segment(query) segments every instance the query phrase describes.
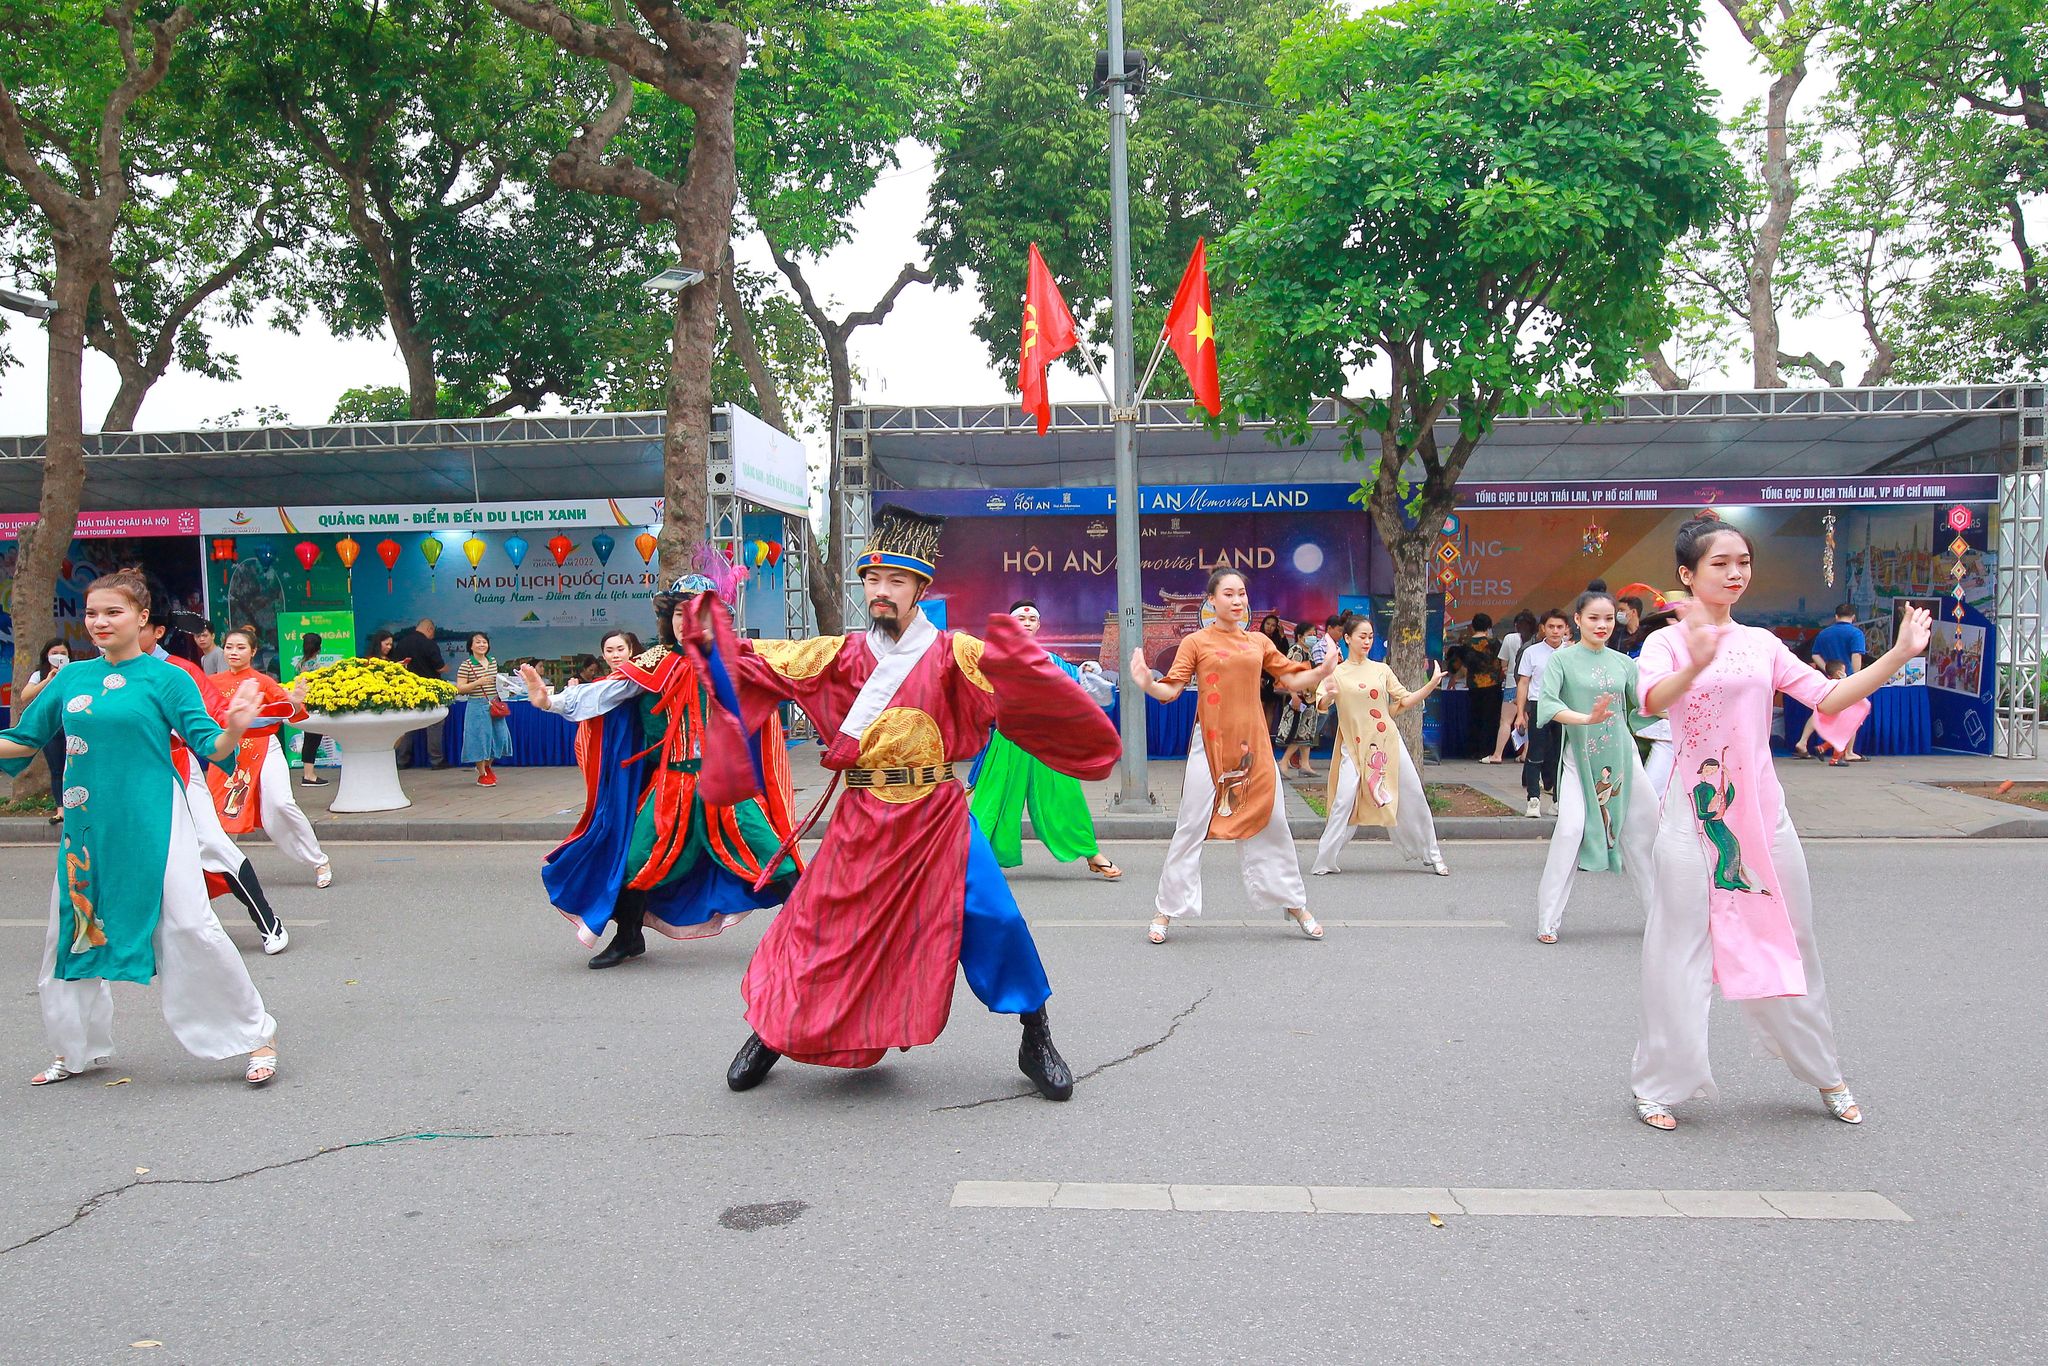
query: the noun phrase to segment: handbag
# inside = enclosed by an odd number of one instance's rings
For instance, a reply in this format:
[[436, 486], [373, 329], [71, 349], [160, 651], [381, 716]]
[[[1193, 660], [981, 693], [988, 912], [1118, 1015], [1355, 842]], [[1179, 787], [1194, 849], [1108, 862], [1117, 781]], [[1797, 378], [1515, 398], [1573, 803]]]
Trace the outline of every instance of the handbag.
[[489, 715], [494, 718], [504, 718], [509, 717], [510, 709], [508, 702], [494, 696], [489, 702]]

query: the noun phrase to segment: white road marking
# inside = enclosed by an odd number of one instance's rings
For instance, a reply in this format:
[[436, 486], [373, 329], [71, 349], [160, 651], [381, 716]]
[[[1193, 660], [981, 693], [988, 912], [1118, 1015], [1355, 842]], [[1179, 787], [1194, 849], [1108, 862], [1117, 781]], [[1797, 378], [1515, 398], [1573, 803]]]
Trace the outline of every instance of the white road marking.
[[[47, 929], [47, 918], [30, 919], [23, 918], [0, 918], [0, 928], [27, 929]], [[282, 921], [286, 928], [311, 928], [322, 927], [330, 922], [325, 919], [288, 919]], [[232, 930], [237, 926], [224, 922], [223, 928]]]
[[955, 1208], [1032, 1209], [1169, 1212], [1561, 1217], [1866, 1221], [1912, 1222], [1911, 1217], [1887, 1197], [1870, 1191], [1740, 1191], [1726, 1190], [1423, 1188], [1016, 1181], [963, 1181], [956, 1183], [950, 1204]]
[[[1325, 928], [1401, 929], [1454, 929], [1473, 928], [1506, 929], [1510, 922], [1500, 919], [1449, 920], [1443, 919], [1318, 919]], [[1204, 927], [1288, 929], [1280, 916], [1255, 920], [1214, 917], [1192, 917], [1174, 927], [1174, 932], [1194, 931]], [[1143, 929], [1150, 921], [1142, 919], [1046, 919], [1027, 917], [1032, 928], [1098, 928]]]

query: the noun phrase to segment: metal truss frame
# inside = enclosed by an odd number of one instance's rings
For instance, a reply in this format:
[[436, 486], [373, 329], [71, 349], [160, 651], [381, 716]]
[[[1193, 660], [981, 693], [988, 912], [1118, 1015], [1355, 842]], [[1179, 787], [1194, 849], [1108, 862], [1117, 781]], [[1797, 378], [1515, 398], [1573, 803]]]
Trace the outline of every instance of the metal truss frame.
[[1995, 617], [1999, 652], [1994, 709], [1993, 754], [2006, 759], [2038, 760], [2043, 670], [2042, 634], [2048, 597], [2048, 388], [2030, 387], [2021, 391], [2016, 419], [2013, 466], [2002, 479], [1997, 546]]

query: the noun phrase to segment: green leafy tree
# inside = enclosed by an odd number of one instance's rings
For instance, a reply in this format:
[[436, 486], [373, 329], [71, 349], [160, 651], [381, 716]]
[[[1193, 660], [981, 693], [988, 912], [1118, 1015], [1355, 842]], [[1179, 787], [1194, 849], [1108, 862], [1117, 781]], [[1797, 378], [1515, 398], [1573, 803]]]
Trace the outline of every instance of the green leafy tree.
[[[909, 143], [931, 141], [950, 111], [960, 75], [962, 44], [981, 16], [975, 7], [921, 0], [880, 0], [846, 7], [760, 0], [745, 7], [755, 57], [741, 74], [736, 105], [736, 139], [741, 208], [766, 240], [774, 262], [816, 334], [831, 388], [827, 490], [840, 486], [837, 415], [853, 398], [852, 338], [859, 329], [883, 322], [907, 288], [934, 279], [930, 266], [908, 260], [866, 307], [839, 310], [812, 285], [806, 261], [848, 240], [855, 211]], [[810, 598], [821, 631], [843, 630], [844, 534], [829, 496], [824, 554], [811, 553]]]
[[[73, 535], [84, 486], [82, 371], [92, 297], [111, 277], [115, 234], [131, 196], [138, 162], [152, 161], [150, 123], [158, 112], [157, 96], [184, 34], [199, 20], [194, 8], [124, 0], [105, 5], [78, 0], [0, 0], [0, 167], [40, 216], [52, 252], [51, 295], [59, 308], [48, 324], [48, 394], [42, 483], [36, 521], [21, 534], [11, 606], [16, 639], [39, 640], [54, 634], [55, 576]], [[13, 683], [20, 688], [35, 665], [30, 652], [16, 652]], [[37, 771], [30, 790], [47, 784], [47, 775]]]
[[[610, 95], [548, 163], [549, 180], [563, 188], [631, 204], [642, 221], [661, 224], [683, 266], [701, 271], [707, 282], [717, 280], [729, 255], [735, 193], [734, 104], [738, 76], [746, 58], [746, 37], [719, 6], [706, 6], [707, 14], [664, 0], [611, 0], [608, 23], [587, 17], [582, 6], [543, 0], [489, 0], [495, 10], [606, 74]], [[665, 396], [664, 515], [659, 551], [668, 565], [683, 564], [708, 531], [708, 465], [713, 394], [712, 373], [718, 333], [719, 289], [699, 286], [675, 294]], [[689, 113], [689, 139], [650, 152], [622, 139], [644, 86], [650, 103], [667, 111], [666, 101]]]
[[2039, 222], [2048, 183], [2048, 27], [2038, 0], [1812, 0], [1832, 28], [1829, 44], [1856, 115], [1898, 143], [1915, 147], [1931, 173], [1927, 190], [1938, 212], [1929, 253], [1934, 269], [1912, 301], [1900, 369], [1909, 379], [1948, 378], [1992, 382], [2037, 377], [2048, 358], [2048, 280], [2040, 261]]
[[[941, 131], [926, 241], [938, 283], [957, 289], [971, 279], [982, 307], [972, 326], [1006, 376], [1016, 374], [1027, 247], [1035, 240], [1061, 283], [1084, 339], [1103, 346], [1109, 341], [1110, 252], [1106, 104], [1100, 92], [1087, 90], [1107, 26], [1100, 0], [1010, 0], [969, 40], [965, 99]], [[1126, 43], [1148, 55], [1150, 74], [1128, 137], [1131, 184], [1131, 252], [1136, 332], [1141, 340], [1155, 337], [1197, 238], [1218, 239], [1252, 207], [1249, 184], [1257, 149], [1288, 124], [1266, 86], [1282, 42], [1304, 20], [1328, 26], [1338, 6], [1317, 0], [1130, 0], [1125, 7]], [[1181, 383], [1169, 366], [1159, 373], [1164, 384]]]
[[579, 110], [605, 89], [600, 75], [562, 56], [552, 44], [500, 19], [480, 0], [315, 0], [245, 6], [222, 35], [222, 90], [251, 132], [285, 148], [325, 220], [289, 303], [316, 309], [337, 336], [390, 336], [405, 368], [409, 418], [502, 413], [557, 397], [575, 407], [606, 402], [592, 378], [603, 373], [586, 340], [600, 331], [617, 334], [619, 319], [658, 313], [639, 283], [659, 267], [660, 238], [629, 205], [566, 191], [548, 180], [548, 162], [571, 134]]
[[1670, 244], [1713, 220], [1735, 179], [1692, 54], [1698, 7], [1683, 0], [1410, 0], [1290, 40], [1273, 75], [1273, 92], [1299, 110], [1294, 128], [1263, 151], [1252, 183], [1257, 205], [1220, 245], [1219, 264], [1239, 294], [1222, 316], [1226, 399], [1241, 416], [1275, 418], [1284, 432], [1303, 433], [1317, 399], [1335, 395], [1352, 456], [1369, 466], [1357, 495], [1392, 554], [1396, 578], [1392, 663], [1405, 677], [1420, 677], [1431, 558], [1466, 462], [1499, 417], [1545, 406], [1588, 415], [1612, 397], [1644, 347], [1662, 339], [1672, 323], [1659, 280]]

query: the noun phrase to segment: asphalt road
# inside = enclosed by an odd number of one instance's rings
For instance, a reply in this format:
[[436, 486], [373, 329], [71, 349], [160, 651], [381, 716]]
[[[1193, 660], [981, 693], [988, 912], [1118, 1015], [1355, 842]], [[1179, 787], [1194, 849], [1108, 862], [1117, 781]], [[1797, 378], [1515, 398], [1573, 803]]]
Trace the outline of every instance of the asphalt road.
[[[1162, 846], [1114, 846], [1129, 876], [1116, 888], [1034, 861], [1014, 881], [1052, 974], [1054, 1034], [1083, 1081], [1070, 1105], [1041, 1102], [1014, 1069], [1017, 1029], [961, 992], [940, 1042], [857, 1074], [782, 1065], [757, 1092], [729, 1094], [721, 1073], [744, 1035], [736, 984], [767, 917], [599, 974], [539, 893], [536, 846], [337, 846], [338, 885], [320, 894], [259, 851], [257, 857], [295, 934], [288, 954], [262, 958], [247, 923], [228, 922], [283, 1028], [281, 1079], [261, 1093], [175, 1047], [146, 988], [117, 988], [118, 1057], [109, 1069], [36, 1092], [23, 1083], [45, 1057], [33, 987], [50, 852], [0, 849], [0, 1056], [9, 1068], [0, 1144], [0, 1359], [9, 1362], [670, 1361], [759, 1362], [1720, 1361], [2021, 1361], [2048, 1357], [2042, 981], [2048, 977], [2040, 850], [2024, 842], [1813, 845], [1821, 936], [1850, 1078], [1870, 1118], [1852, 1130], [1752, 1046], [1733, 1006], [1715, 1008], [1720, 1104], [1686, 1106], [1676, 1135], [1635, 1124], [1627, 1105], [1640, 919], [1623, 879], [1584, 877], [1559, 947], [1533, 942], [1534, 845], [1451, 845], [1452, 880], [1402, 869], [1384, 844], [1353, 851], [1350, 874], [1310, 883], [1326, 921], [1431, 921], [1429, 928], [1334, 926], [1320, 945], [1267, 921], [1245, 927], [1231, 852], [1209, 853], [1211, 917], [1155, 949], [1142, 937]], [[1880, 1192], [1912, 1222], [1505, 1217], [953, 1208], [959, 1181]]]

